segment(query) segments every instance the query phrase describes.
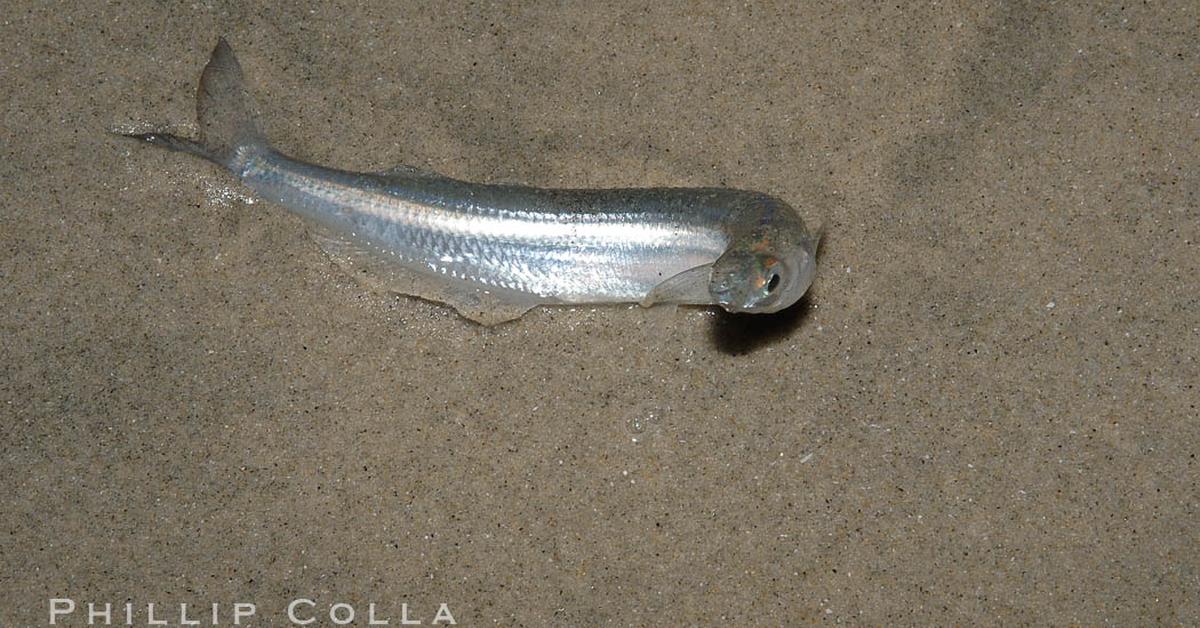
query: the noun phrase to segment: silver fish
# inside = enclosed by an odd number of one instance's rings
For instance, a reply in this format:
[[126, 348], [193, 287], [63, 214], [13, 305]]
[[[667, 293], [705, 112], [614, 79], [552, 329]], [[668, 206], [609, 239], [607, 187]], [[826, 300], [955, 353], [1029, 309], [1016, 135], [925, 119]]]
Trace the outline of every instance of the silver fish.
[[730, 312], [779, 312], [799, 300], [814, 280], [818, 239], [789, 205], [774, 197], [750, 191], [717, 188], [545, 189], [526, 186], [470, 183], [404, 165], [384, 173], [355, 173], [310, 164], [273, 151], [251, 116], [252, 101], [245, 88], [242, 71], [229, 44], [221, 38], [202, 74], [197, 95], [198, 140], [162, 133], [137, 134], [131, 137], [207, 159], [235, 173], [249, 188], [309, 220], [326, 252], [378, 287], [450, 305], [467, 318], [487, 325], [514, 319], [537, 305], [618, 303], [718, 305]]

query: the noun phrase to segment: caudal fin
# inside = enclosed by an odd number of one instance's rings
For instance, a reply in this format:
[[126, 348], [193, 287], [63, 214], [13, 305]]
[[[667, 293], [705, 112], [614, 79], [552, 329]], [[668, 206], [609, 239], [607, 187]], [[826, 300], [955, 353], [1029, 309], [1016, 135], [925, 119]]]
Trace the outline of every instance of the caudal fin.
[[196, 99], [197, 119], [200, 129], [200, 138], [195, 140], [164, 133], [129, 134], [129, 136], [163, 147], [196, 155], [230, 168], [240, 148], [265, 146], [265, 142], [252, 117], [253, 101], [244, 86], [243, 73], [232, 49], [222, 36], [214, 49], [201, 77]]

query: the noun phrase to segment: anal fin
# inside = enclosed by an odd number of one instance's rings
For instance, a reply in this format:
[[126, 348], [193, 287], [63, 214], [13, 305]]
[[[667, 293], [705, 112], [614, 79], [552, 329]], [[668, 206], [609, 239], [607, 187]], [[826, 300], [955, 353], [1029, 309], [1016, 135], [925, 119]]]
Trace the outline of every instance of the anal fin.
[[416, 269], [414, 261], [405, 259], [367, 243], [325, 227], [311, 226], [313, 236], [332, 261], [365, 286], [378, 292], [394, 292], [449, 306], [466, 318], [488, 327], [520, 318], [531, 309], [544, 302], [535, 296], [501, 288], [495, 288], [433, 272]]

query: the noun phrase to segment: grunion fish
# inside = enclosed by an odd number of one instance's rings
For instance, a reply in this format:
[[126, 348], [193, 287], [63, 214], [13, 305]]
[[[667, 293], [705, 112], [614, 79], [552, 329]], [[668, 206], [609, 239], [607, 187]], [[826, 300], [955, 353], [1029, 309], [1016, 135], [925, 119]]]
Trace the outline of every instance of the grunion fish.
[[258, 194], [306, 218], [328, 255], [377, 287], [446, 304], [471, 320], [487, 325], [514, 319], [538, 305], [615, 303], [717, 305], [730, 312], [771, 313], [791, 306], [807, 291], [815, 276], [818, 239], [790, 206], [775, 197], [751, 191], [715, 188], [547, 189], [518, 185], [471, 183], [405, 165], [381, 173], [356, 173], [310, 164], [273, 150], [252, 118], [253, 102], [244, 85], [243, 73], [230, 45], [221, 37], [202, 73], [197, 96], [198, 140], [159, 132], [129, 135], [152, 144], [196, 155], [226, 168]]

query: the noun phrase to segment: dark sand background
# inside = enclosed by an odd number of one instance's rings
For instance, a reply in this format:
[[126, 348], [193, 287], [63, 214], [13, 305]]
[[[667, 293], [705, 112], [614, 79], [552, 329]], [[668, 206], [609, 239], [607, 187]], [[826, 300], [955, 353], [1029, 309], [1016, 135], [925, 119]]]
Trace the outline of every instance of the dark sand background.
[[[165, 605], [256, 602], [261, 626], [283, 624], [282, 606], [296, 597], [379, 607], [397, 625], [402, 601], [427, 622], [442, 601], [464, 625], [888, 623], [1200, 623], [1198, 494], [1200, 310], [1198, 184], [1200, 13], [1195, 3], [971, 3], [852, 7], [838, 2], [743, 6], [437, 5], [139, 3], [8, 4], [2, 16], [2, 273], [0, 625], [46, 624], [48, 599]], [[429, 303], [367, 292], [322, 256], [301, 222], [276, 206], [241, 201], [231, 178], [203, 162], [113, 138], [108, 129], [191, 124], [197, 75], [220, 33], [237, 48], [277, 146], [318, 162], [363, 170], [410, 163], [466, 178], [567, 186], [724, 185], [773, 191], [829, 226], [817, 283], [801, 309], [770, 319], [733, 320], [702, 310], [554, 309], [488, 330]]]

